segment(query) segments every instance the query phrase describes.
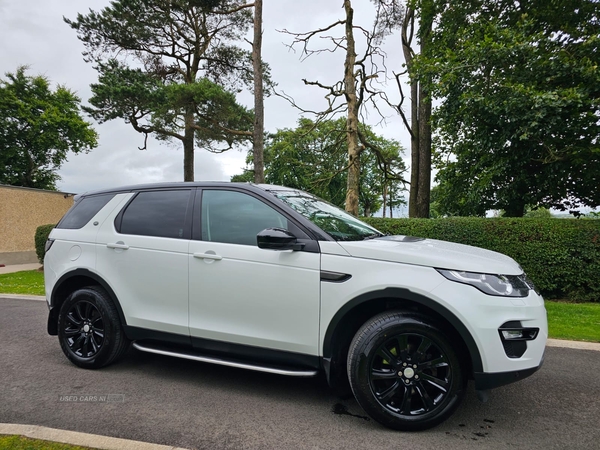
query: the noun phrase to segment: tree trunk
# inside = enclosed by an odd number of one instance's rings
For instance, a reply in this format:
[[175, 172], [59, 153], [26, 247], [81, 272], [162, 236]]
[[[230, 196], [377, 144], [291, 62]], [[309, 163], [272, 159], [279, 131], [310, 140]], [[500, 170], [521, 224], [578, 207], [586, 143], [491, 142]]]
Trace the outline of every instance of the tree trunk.
[[261, 56], [262, 38], [262, 0], [254, 0], [254, 37], [252, 51], [252, 55], [254, 78], [254, 112], [255, 114], [253, 136], [253, 149], [254, 183], [264, 183], [264, 161], [263, 157], [264, 147], [264, 120], [263, 87], [262, 64]]
[[389, 197], [390, 213], [390, 218], [393, 218], [393, 193], [394, 189], [392, 188], [389, 193]]
[[411, 147], [411, 171], [409, 197], [409, 217], [416, 217], [418, 191], [419, 185], [418, 181], [419, 177], [419, 147], [418, 104], [418, 81], [412, 76], [413, 68], [413, 50], [411, 46], [415, 12], [414, 8], [407, 7], [404, 14], [401, 39], [403, 53], [406, 65], [410, 78], [410, 119]]
[[[431, 80], [420, 74], [418, 79], [419, 85], [418, 100], [419, 104], [418, 109], [419, 134], [418, 136], [419, 146], [418, 189], [416, 201], [416, 213], [415, 217], [422, 218], [429, 218], [430, 214], [431, 170], [431, 123], [432, 103], [429, 91], [429, 87]], [[430, 1], [423, 2], [421, 7], [419, 28], [420, 46], [420, 55], [427, 55], [431, 44], [431, 38], [433, 19], [433, 3]]]
[[411, 138], [411, 181], [409, 195], [409, 217], [418, 217], [417, 212], [417, 202], [419, 190], [420, 157], [419, 121], [418, 111], [419, 111], [418, 83], [414, 78], [411, 82], [411, 129], [412, 133]]
[[[413, 52], [408, 34], [408, 29], [413, 26], [415, 10], [407, 7], [405, 14], [402, 43], [405, 60], [410, 76], [411, 96], [411, 121], [410, 125], [411, 137], [411, 175], [409, 199], [409, 218], [429, 218], [431, 181], [431, 114], [432, 106], [427, 87], [427, 80], [424, 80], [414, 73]], [[420, 6], [420, 14], [419, 33], [421, 54], [427, 52], [430, 45], [433, 13], [433, 3], [425, 1]]]
[[353, 11], [350, 0], [344, 0], [344, 7], [346, 14], [345, 32], [347, 48], [344, 67], [345, 71], [344, 76], [344, 91], [348, 107], [347, 128], [348, 158], [349, 168], [348, 166], [347, 187], [345, 206], [346, 211], [358, 217], [359, 209], [359, 190], [360, 168], [360, 150], [358, 132], [358, 101], [356, 93], [356, 80], [354, 69], [356, 59], [355, 42], [353, 32]]
[[431, 171], [431, 112], [432, 104], [428, 93], [421, 82], [419, 90], [419, 151], [418, 190], [416, 200], [416, 206], [415, 217], [424, 218], [429, 218], [430, 214]]
[[35, 165], [32, 157], [29, 150], [25, 149], [23, 153], [27, 161], [27, 167], [26, 171], [22, 175], [22, 181], [21, 186], [25, 187], [34, 188], [36, 187], [33, 178], [33, 174], [35, 169]]
[[188, 107], [184, 116], [185, 126], [183, 143], [184, 151], [184, 181], [194, 181], [194, 137], [195, 131], [193, 127], [194, 123], [194, 110], [190, 107]]
[[387, 188], [388, 190], [387, 183], [383, 185], [383, 196], [382, 194], [383, 200], [383, 218], [386, 218], [387, 202]]
[[526, 207], [525, 202], [520, 202], [518, 203], [512, 203], [512, 204], [505, 207], [503, 217], [523, 217], [525, 213]]

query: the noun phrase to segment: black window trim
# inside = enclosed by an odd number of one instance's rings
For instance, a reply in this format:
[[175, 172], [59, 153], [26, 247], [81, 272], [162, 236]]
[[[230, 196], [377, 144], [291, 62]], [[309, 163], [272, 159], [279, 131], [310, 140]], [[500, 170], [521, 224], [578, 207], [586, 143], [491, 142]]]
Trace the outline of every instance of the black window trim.
[[298, 238], [298, 242], [306, 244], [302, 251], [313, 253], [320, 253], [320, 248], [318, 241], [313, 232], [301, 223], [286, 210], [285, 205], [280, 205], [275, 201], [266, 196], [260, 195], [251, 190], [240, 188], [236, 186], [209, 186], [197, 188], [196, 200], [194, 204], [192, 240], [207, 242], [202, 240], [202, 200], [204, 191], [231, 191], [249, 195], [264, 204], [274, 209], [294, 225], [305, 236]]
[[[69, 229], [73, 230], [80, 229], [84, 227], [101, 211], [105, 208], [108, 203], [110, 203], [118, 193], [106, 192], [100, 192], [90, 195], [82, 196], [82, 197], [75, 199], [73, 205], [70, 207], [57, 224], [55, 228], [60, 229]], [[63, 223], [65, 219], [84, 199], [96, 197], [100, 197], [101, 196], [112, 196], [91, 218], [85, 223], [80, 227], [76, 228], [61, 228], [61, 223]]]
[[[182, 191], [191, 191], [186, 210], [186, 216], [184, 222], [184, 227], [183, 236], [180, 238], [173, 238], [161, 237], [167, 239], [175, 239], [190, 240], [192, 236], [192, 225], [195, 196], [198, 188], [193, 186], [183, 186], [181, 187], [167, 187], [160, 189], [143, 189], [129, 192], [134, 194], [127, 202], [115, 218], [113, 224], [116, 232], [121, 235], [127, 235], [122, 233], [121, 232], [121, 228], [123, 216], [125, 212], [133, 201], [140, 193], [147, 192]], [[157, 237], [153, 236], [135, 234], [131, 234], [131, 236], [138, 236]]]

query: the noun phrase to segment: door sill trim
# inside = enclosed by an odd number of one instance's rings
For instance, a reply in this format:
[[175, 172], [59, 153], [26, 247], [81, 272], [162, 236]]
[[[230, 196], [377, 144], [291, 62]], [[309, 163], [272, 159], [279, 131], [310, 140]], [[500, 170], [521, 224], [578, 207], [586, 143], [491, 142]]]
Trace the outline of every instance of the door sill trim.
[[134, 342], [133, 347], [140, 351], [167, 356], [177, 357], [179, 358], [214, 364], [263, 372], [287, 376], [302, 377], [312, 377], [316, 376], [318, 372], [313, 370], [300, 370], [261, 365], [220, 358], [187, 352], [181, 351], [168, 350], [161, 348], [154, 347], [136, 342]]

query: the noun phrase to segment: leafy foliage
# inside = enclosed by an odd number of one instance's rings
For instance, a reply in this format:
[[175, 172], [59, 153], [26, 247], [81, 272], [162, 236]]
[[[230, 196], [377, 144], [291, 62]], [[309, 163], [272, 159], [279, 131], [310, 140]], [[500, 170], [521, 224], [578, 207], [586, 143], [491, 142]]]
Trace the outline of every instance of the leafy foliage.
[[506, 254], [518, 262], [545, 297], [575, 300], [600, 302], [600, 223], [593, 220], [563, 219], [496, 218], [454, 218], [426, 220], [422, 219], [391, 219], [371, 218], [364, 221], [384, 232], [391, 234], [408, 235], [448, 241], [480, 247]]
[[[85, 59], [94, 63], [99, 73], [98, 83], [92, 85], [91, 107], [86, 110], [100, 122], [120, 118], [131, 124], [135, 130], [147, 137], [151, 134], [162, 140], [180, 140], [184, 148], [184, 179], [193, 181], [193, 160], [194, 144], [215, 152], [225, 151], [252, 137], [253, 113], [236, 102], [235, 94], [244, 86], [251, 88], [253, 79], [250, 53], [234, 45], [243, 38], [252, 22], [251, 14], [248, 9], [251, 5], [239, 0], [172, 0], [167, 2], [156, 0], [116, 0], [99, 12], [91, 11], [86, 15], [78, 14], [76, 20], [64, 19], [74, 29], [86, 47]], [[268, 81], [268, 66], [263, 68]]]
[[535, 209], [527, 208], [527, 210], [524, 216], [524, 217], [531, 218], [552, 218], [552, 215], [549, 209], [541, 207], [537, 209]]
[[[202, 78], [190, 84], [166, 83], [159, 78], [140, 69], [130, 69], [112, 58], [107, 64], [98, 63], [99, 83], [92, 85], [93, 97], [89, 100], [93, 107], [84, 107], [84, 110], [101, 123], [112, 119], [123, 118], [139, 132], [153, 132], [159, 140], [169, 140], [177, 137], [177, 133], [185, 129], [185, 125], [181, 120], [187, 107], [193, 104], [195, 117], [193, 127], [196, 132], [196, 145], [219, 152], [246, 141], [249, 137], [243, 133], [232, 133], [232, 130], [249, 129], [253, 117], [251, 112], [236, 102], [235, 95], [207, 78]], [[215, 148], [215, 143], [228, 145], [223, 148]]]
[[[264, 155], [265, 161], [265, 179], [267, 183], [282, 185], [307, 191], [343, 208], [346, 200], [347, 172], [348, 166], [346, 118], [316, 122], [306, 118], [300, 118], [297, 128], [279, 130], [267, 138]], [[361, 170], [359, 180], [359, 202], [361, 213], [368, 215], [379, 210], [382, 206], [384, 189], [394, 193], [395, 199], [402, 199], [400, 182], [387, 176], [391, 173], [399, 174], [406, 170], [401, 157], [402, 148], [398, 142], [375, 135], [369, 127], [360, 125], [361, 134], [381, 150], [376, 153], [361, 151]], [[252, 181], [251, 170], [245, 174], [233, 177], [231, 181]]]
[[89, 150], [97, 146], [97, 134], [81, 116], [79, 109], [80, 100], [73, 92], [62, 86], [57, 87], [55, 91], [51, 90], [49, 80], [42, 76], [27, 76], [25, 67], [19, 67], [15, 73], [6, 73], [7, 80], [0, 80], [0, 183], [18, 186], [56, 190], [56, 181], [60, 179], [56, 172], [67, 158], [68, 151], [76, 153]]
[[534, 0], [526, 2], [507, 0], [459, 0], [438, 2], [431, 57], [420, 61], [420, 71], [431, 73], [433, 94], [444, 100], [433, 116], [438, 132], [436, 143], [440, 206], [445, 215], [484, 215], [487, 209], [504, 209], [507, 216], [522, 216], [527, 205], [573, 210], [581, 206], [598, 206], [600, 202], [600, 78], [600, 22], [598, 2], [594, 0]]
[[56, 224], [48, 224], [37, 227], [36, 232], [34, 237], [35, 243], [36, 254], [40, 263], [43, 264], [45, 255], [45, 245], [49, 235], [51, 231], [55, 228]]

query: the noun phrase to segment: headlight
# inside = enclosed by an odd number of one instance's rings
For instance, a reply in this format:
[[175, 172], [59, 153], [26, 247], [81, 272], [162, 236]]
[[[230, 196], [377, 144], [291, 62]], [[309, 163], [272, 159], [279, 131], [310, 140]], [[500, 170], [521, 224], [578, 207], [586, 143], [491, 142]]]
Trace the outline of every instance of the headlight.
[[449, 280], [470, 285], [489, 295], [497, 296], [516, 297], [526, 297], [531, 289], [535, 289], [528, 284], [525, 275], [514, 276], [512, 275], [497, 275], [449, 270], [437, 269], [439, 273]]

